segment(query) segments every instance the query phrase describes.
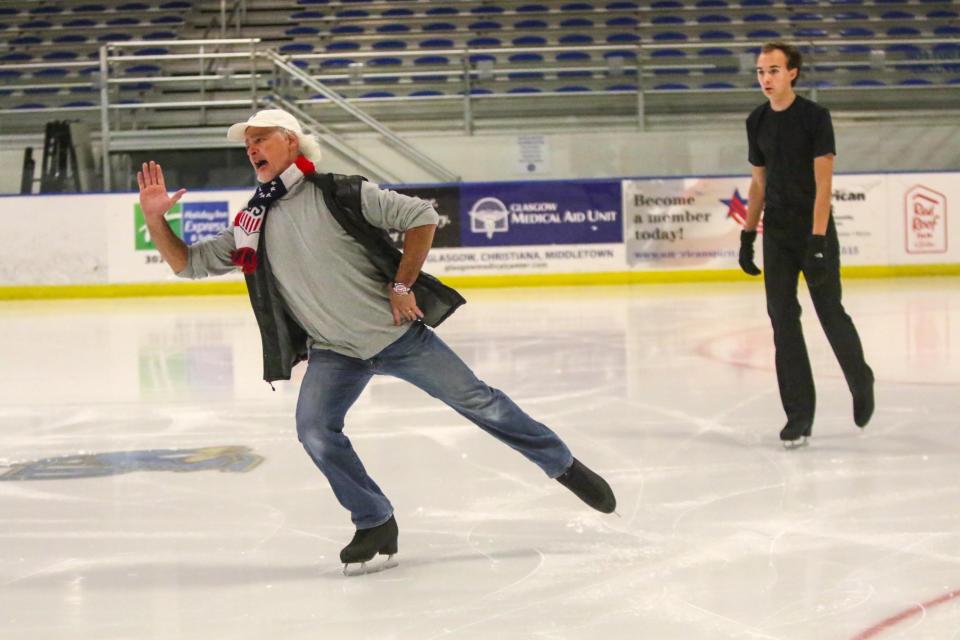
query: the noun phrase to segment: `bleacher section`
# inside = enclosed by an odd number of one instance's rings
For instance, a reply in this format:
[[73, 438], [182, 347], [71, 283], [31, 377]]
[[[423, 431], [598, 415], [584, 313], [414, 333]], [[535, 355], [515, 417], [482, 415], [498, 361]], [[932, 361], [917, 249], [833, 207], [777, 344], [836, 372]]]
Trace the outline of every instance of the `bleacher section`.
[[167, 0], [158, 2], [20, 1], [0, 5], [0, 113], [20, 115], [15, 121], [5, 117], [4, 131], [66, 109], [81, 118], [99, 119], [100, 47], [106, 43], [140, 43], [110, 52], [109, 101], [117, 117], [164, 123], [167, 114], [210, 103], [203, 116], [228, 120], [252, 97], [275, 93], [306, 108], [322, 108], [325, 98], [296, 82], [286, 82], [239, 45], [205, 46], [202, 53], [234, 51], [237, 57], [212, 59], [173, 45], [170, 41], [217, 38], [258, 38], [257, 50], [276, 49], [313, 77], [382, 117], [414, 120], [454, 118], [468, 108], [470, 118], [484, 113], [630, 115], [642, 104], [647, 113], [739, 109], [758, 101], [753, 63], [760, 42], [781, 37], [799, 44], [807, 57], [800, 84], [834, 106], [857, 108], [922, 108], [960, 105], [960, 10], [953, 0], [690, 0], [543, 2], [468, 0], [249, 0], [229, 3], [228, 25], [222, 26], [219, 0]]

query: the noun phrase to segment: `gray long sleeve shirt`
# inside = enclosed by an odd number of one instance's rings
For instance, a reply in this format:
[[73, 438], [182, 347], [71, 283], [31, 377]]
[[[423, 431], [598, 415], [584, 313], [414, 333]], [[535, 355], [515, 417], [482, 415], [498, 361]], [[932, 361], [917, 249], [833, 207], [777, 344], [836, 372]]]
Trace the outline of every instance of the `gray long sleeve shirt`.
[[[308, 334], [311, 348], [327, 349], [349, 356], [364, 359], [372, 357], [396, 340], [409, 328], [408, 324], [394, 326], [388, 291], [381, 275], [358, 242], [341, 228], [326, 206], [321, 191], [304, 179], [290, 188], [286, 195], [271, 206], [265, 224], [266, 248], [278, 288], [291, 315]], [[405, 230], [439, 222], [438, 213], [426, 201], [385, 190], [365, 181], [361, 190], [362, 215], [374, 226], [385, 229]], [[188, 247], [188, 266], [176, 275], [186, 278], [199, 278], [227, 273], [235, 269], [229, 256], [236, 247], [231, 226], [212, 239]]]

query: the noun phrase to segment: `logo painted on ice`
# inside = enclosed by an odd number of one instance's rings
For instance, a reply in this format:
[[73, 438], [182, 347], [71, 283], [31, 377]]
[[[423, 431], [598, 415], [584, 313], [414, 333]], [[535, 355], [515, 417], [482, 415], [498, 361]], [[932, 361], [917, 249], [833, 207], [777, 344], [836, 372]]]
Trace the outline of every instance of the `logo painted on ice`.
[[921, 185], [916, 185], [908, 190], [905, 195], [905, 240], [907, 253], [943, 253], [947, 251], [947, 199], [945, 195]]
[[12, 465], [6, 472], [0, 474], [0, 481], [12, 481], [58, 479], [74, 479], [110, 476], [139, 471], [159, 471], [188, 472], [210, 470], [238, 473], [248, 472], [258, 466], [265, 459], [244, 446], [223, 446], [190, 449], [113, 452], [93, 454], [81, 454], [44, 459]]
[[492, 239], [495, 233], [509, 231], [509, 212], [505, 204], [499, 199], [491, 197], [486, 197], [477, 201], [469, 211], [471, 229], [472, 233], [484, 233], [488, 239]]

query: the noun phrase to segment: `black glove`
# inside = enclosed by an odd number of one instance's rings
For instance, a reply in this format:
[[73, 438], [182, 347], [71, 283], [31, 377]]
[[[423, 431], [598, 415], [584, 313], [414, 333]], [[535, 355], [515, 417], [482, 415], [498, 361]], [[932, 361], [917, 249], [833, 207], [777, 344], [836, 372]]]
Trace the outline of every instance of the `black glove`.
[[811, 235], [807, 243], [803, 269], [806, 281], [809, 287], [815, 287], [819, 286], [825, 282], [828, 268], [826, 254], [826, 237], [823, 235]]
[[757, 235], [757, 231], [751, 231], [743, 230], [740, 235], [739, 264], [742, 270], [747, 274], [753, 276], [761, 275], [761, 271], [756, 265], [754, 261], [754, 249], [753, 245]]

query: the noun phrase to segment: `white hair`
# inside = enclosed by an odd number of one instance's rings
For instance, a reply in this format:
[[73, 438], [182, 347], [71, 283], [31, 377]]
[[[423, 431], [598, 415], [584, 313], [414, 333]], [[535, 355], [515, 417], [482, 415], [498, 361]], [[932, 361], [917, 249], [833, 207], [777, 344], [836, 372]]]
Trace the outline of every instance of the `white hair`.
[[313, 135], [307, 134], [299, 134], [289, 129], [281, 127], [276, 128], [286, 135], [296, 137], [298, 141], [301, 154], [316, 165], [322, 160], [322, 151], [319, 143]]

